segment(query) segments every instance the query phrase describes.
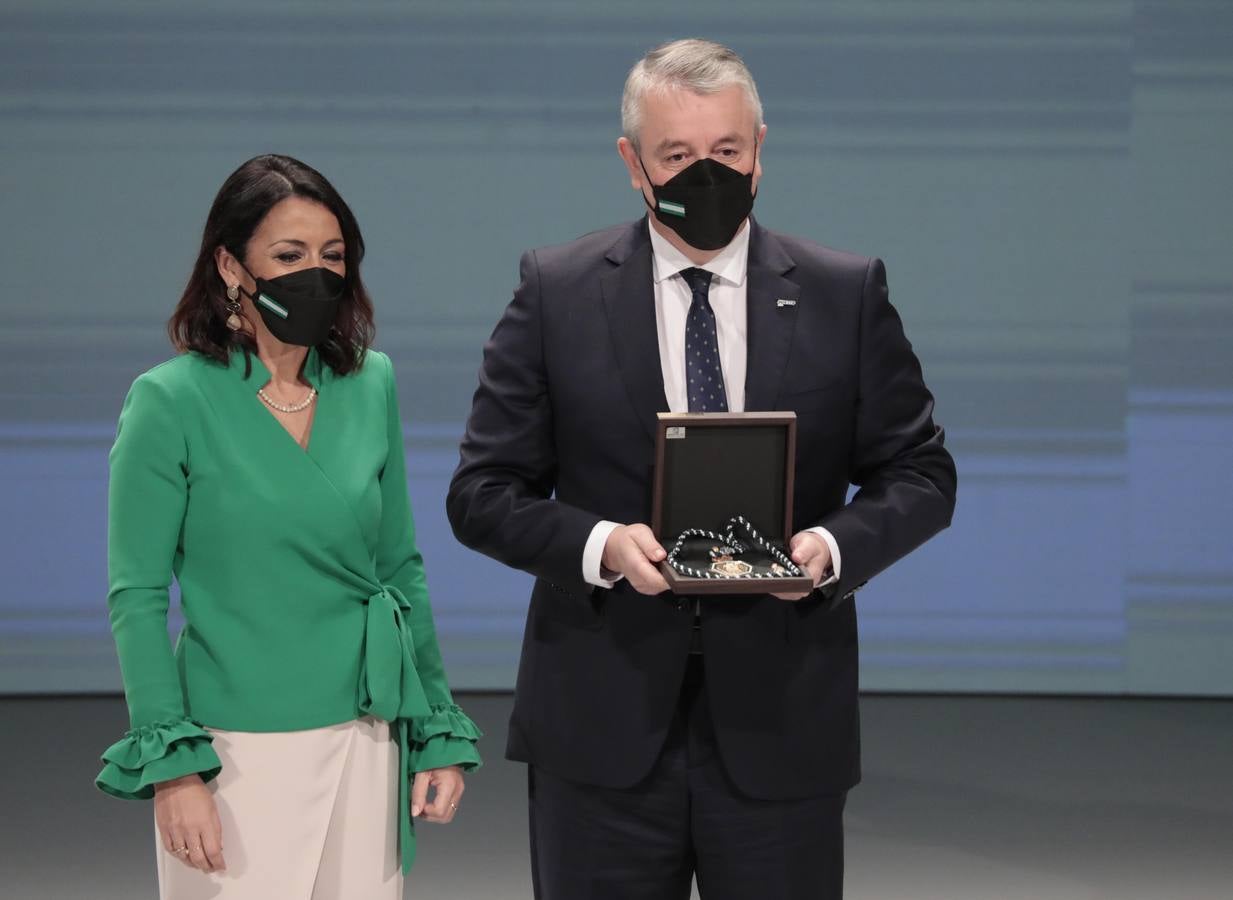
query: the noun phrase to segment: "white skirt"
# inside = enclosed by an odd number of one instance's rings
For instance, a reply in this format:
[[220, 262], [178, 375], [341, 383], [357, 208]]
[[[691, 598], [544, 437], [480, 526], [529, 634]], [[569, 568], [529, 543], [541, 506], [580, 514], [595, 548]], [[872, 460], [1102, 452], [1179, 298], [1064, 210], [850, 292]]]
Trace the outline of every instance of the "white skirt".
[[210, 730], [223, 770], [210, 785], [221, 821], [226, 872], [205, 874], [168, 853], [156, 833], [158, 878], [161, 900], [333, 900], [337, 898], [399, 899], [404, 889], [398, 850], [398, 747], [385, 720], [366, 717], [323, 728], [292, 732], [264, 733]]

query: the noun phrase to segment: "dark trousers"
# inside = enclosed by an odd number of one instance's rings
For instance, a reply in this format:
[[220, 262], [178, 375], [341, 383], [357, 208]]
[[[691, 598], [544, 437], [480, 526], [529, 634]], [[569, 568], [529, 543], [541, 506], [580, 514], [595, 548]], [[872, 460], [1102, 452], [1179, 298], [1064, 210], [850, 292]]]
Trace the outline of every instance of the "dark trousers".
[[632, 788], [622, 790], [572, 783], [530, 766], [529, 771], [530, 838], [533, 883], [536, 900], [689, 900], [691, 877], [696, 874], [701, 897], [710, 900], [841, 900], [843, 880], [843, 809], [847, 793], [784, 801], [757, 800], [742, 795], [729, 779], [721, 763], [703, 685], [704, 657], [691, 656], [676, 718], [659, 760], [648, 777]]

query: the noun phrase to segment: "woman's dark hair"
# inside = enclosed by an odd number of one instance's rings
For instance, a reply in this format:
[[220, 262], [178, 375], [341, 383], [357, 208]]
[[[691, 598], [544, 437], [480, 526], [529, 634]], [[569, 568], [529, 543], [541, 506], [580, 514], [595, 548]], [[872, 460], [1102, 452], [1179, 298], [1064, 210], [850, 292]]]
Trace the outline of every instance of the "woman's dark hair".
[[205, 223], [200, 250], [189, 280], [166, 329], [172, 342], [179, 352], [195, 351], [228, 365], [231, 350], [238, 347], [249, 353], [257, 351], [254, 339], [245, 333], [231, 331], [225, 324], [228, 317], [226, 287], [218, 271], [215, 256], [220, 245], [246, 265], [246, 247], [257, 227], [275, 205], [291, 195], [321, 203], [336, 217], [344, 239], [346, 268], [344, 296], [330, 337], [317, 347], [321, 360], [342, 376], [358, 368], [374, 336], [373, 306], [360, 277], [360, 263], [364, 254], [364, 244], [356, 219], [334, 187], [315, 169], [286, 155], [260, 155], [244, 163], [226, 179], [214, 200]]

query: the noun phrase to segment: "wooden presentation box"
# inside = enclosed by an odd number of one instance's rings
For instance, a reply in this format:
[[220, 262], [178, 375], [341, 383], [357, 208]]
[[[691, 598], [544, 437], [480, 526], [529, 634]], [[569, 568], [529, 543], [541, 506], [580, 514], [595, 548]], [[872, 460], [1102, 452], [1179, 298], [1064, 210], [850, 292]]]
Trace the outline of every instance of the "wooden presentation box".
[[[791, 412], [753, 412], [745, 413], [659, 413], [658, 418], [651, 529], [668, 552], [685, 529], [696, 528], [722, 533], [731, 517], [744, 516], [761, 535], [787, 554], [786, 541], [791, 537], [795, 449], [796, 415]], [[658, 565], [674, 594], [733, 594], [800, 593], [813, 589], [809, 575], [777, 577], [686, 577], [665, 561]], [[709, 569], [712, 561], [706, 553], [714, 542], [691, 537], [680, 561], [702, 571]], [[754, 552], [744, 559], [771, 561], [770, 555]], [[755, 564], [754, 571], [766, 571]]]

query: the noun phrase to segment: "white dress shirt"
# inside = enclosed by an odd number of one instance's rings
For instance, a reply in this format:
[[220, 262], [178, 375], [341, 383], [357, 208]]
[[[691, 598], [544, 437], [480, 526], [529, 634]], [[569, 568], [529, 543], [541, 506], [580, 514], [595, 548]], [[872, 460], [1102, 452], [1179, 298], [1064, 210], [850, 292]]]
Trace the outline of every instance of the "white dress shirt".
[[[747, 220], [732, 241], [705, 265], [695, 267], [712, 273], [708, 299], [715, 317], [719, 352], [729, 412], [744, 412], [747, 359], [747, 269], [750, 228]], [[692, 298], [692, 291], [680, 272], [696, 266], [648, 223], [652, 249], [654, 293], [659, 350], [665, 394], [671, 412], [688, 412], [685, 348], [686, 321]], [[594, 527], [585, 546], [582, 563], [584, 579], [591, 585], [609, 588], [619, 579], [606, 579], [601, 571], [602, 555], [607, 539], [619, 523], [602, 521]], [[820, 536], [830, 549], [834, 574], [822, 583], [827, 584], [837, 580], [840, 572], [840, 552], [834, 537], [824, 527], [809, 529]]]

